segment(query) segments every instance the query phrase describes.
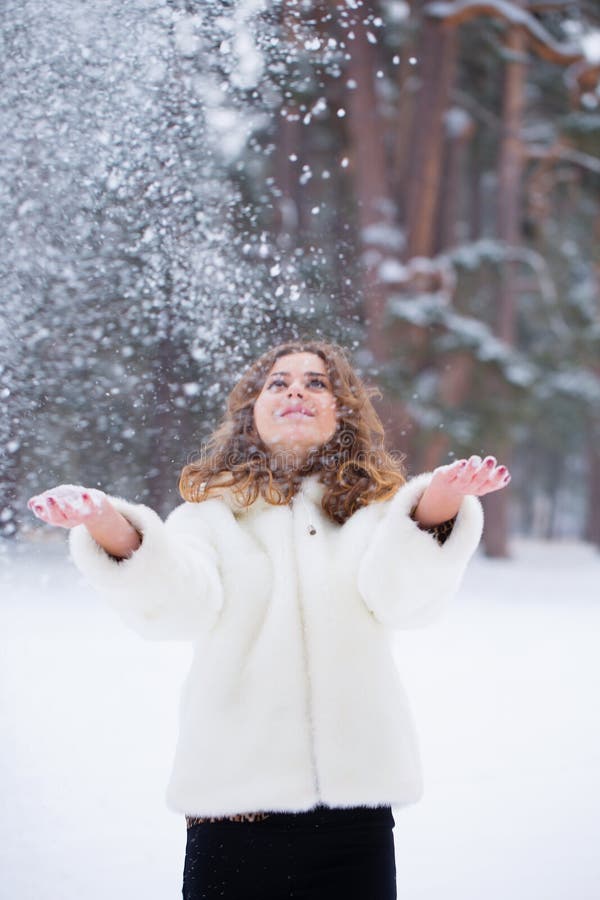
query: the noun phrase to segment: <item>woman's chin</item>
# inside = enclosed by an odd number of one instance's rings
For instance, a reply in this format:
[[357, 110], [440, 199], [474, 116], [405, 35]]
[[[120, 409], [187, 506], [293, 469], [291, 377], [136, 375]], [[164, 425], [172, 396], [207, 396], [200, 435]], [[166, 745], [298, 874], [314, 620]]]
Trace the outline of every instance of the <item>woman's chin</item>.
[[310, 453], [319, 448], [317, 445], [312, 444], [307, 446], [301, 445], [279, 445], [270, 449], [270, 464], [272, 468], [286, 469], [291, 470], [301, 468], [305, 463]]
[[304, 454], [321, 443], [320, 439], [304, 430], [298, 429], [297, 431], [291, 432], [284, 435], [280, 433], [269, 445], [273, 452], [296, 452]]

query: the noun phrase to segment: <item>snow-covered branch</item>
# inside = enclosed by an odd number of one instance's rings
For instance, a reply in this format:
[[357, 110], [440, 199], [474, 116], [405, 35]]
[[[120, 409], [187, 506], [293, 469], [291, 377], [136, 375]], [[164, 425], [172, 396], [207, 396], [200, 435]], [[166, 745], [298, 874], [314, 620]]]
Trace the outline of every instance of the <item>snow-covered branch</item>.
[[425, 5], [424, 12], [427, 17], [441, 20], [444, 24], [457, 26], [479, 17], [485, 16], [503, 21], [510, 25], [523, 27], [528, 34], [531, 47], [540, 57], [552, 62], [564, 65], [574, 64], [583, 58], [583, 51], [581, 46], [574, 44], [558, 43], [531, 13], [508, 0], [489, 0], [483, 3], [476, 0], [457, 0], [457, 2], [433, 2]]
[[467, 349], [483, 364], [494, 364], [499, 367], [508, 383], [520, 388], [530, 388], [539, 377], [538, 367], [520, 352], [507, 344], [495, 335], [489, 325], [476, 318], [456, 312], [452, 307], [448, 307], [443, 296], [439, 294], [431, 294], [420, 298], [397, 296], [390, 297], [389, 308], [391, 315], [400, 320], [423, 328], [437, 326], [446, 333], [442, 341], [444, 351]]
[[476, 268], [484, 262], [502, 263], [507, 262], [519, 262], [530, 267], [537, 277], [538, 285], [542, 299], [552, 311], [554, 319], [554, 324], [561, 332], [566, 332], [567, 327], [561, 317], [556, 313], [557, 301], [557, 292], [545, 259], [538, 253], [532, 249], [524, 246], [512, 246], [503, 242], [489, 239], [484, 239], [473, 243], [460, 246], [447, 252], [444, 256], [447, 261], [456, 265], [472, 269]]
[[593, 156], [558, 143], [548, 147], [541, 145], [531, 144], [524, 147], [527, 158], [531, 160], [562, 161], [569, 162], [596, 174], [600, 174], [600, 158]]
[[517, 262], [529, 267], [535, 274], [541, 297], [547, 308], [550, 322], [556, 334], [567, 336], [568, 328], [558, 309], [557, 291], [544, 258], [530, 247], [512, 246], [500, 241], [484, 239], [468, 244], [461, 245], [433, 258], [414, 257], [404, 264], [392, 259], [385, 260], [379, 267], [379, 276], [389, 285], [402, 288], [404, 294], [393, 299], [390, 307], [392, 311], [418, 325], [428, 324], [431, 311], [436, 315], [442, 306], [450, 308], [457, 284], [456, 268], [476, 269], [485, 263], [501, 264], [509, 262]]
[[565, 9], [568, 7], [573, 5], [573, 0], [530, 0], [526, 5], [527, 10], [531, 12], [556, 11]]
[[520, 262], [530, 267], [537, 277], [541, 296], [547, 304], [554, 306], [557, 300], [557, 293], [545, 260], [540, 254], [529, 248], [521, 246], [512, 246], [500, 241], [485, 239], [456, 247], [434, 258], [415, 257], [402, 264], [394, 259], [386, 259], [379, 265], [379, 277], [389, 285], [412, 289], [416, 295], [420, 293], [435, 294], [450, 302], [453, 296], [456, 285], [455, 267], [474, 269], [486, 262], [500, 264], [506, 262]]
[[592, 62], [586, 57], [578, 60], [567, 68], [564, 75], [565, 81], [570, 93], [574, 99], [578, 99], [581, 94], [585, 92], [589, 92], [594, 91], [600, 81], [600, 64]]
[[387, 284], [409, 289], [421, 297], [429, 294], [444, 298], [446, 302], [450, 302], [454, 294], [456, 279], [453, 267], [448, 259], [442, 255], [436, 258], [418, 257], [413, 257], [404, 264], [395, 259], [386, 259], [380, 265], [378, 270], [380, 279]]

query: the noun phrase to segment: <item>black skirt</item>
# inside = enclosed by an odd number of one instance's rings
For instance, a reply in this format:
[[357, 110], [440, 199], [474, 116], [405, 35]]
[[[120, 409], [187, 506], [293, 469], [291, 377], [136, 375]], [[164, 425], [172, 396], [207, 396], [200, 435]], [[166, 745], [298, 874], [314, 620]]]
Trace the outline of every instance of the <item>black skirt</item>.
[[221, 821], [199, 823], [188, 829], [183, 884], [184, 900], [333, 900], [396, 900], [396, 875], [393, 834], [394, 820], [390, 807], [360, 807], [337, 809], [319, 806], [309, 811], [297, 813], [270, 813], [268, 818], [252, 822]]

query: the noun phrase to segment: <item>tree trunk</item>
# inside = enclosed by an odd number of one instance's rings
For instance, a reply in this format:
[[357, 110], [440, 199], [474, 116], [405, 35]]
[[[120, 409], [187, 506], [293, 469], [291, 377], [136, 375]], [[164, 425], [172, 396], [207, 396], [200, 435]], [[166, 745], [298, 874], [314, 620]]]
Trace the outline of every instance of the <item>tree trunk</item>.
[[[503, 123], [500, 152], [498, 187], [498, 238], [510, 246], [516, 246], [520, 243], [521, 189], [523, 166], [523, 152], [521, 134], [523, 118], [525, 81], [526, 77], [526, 37], [521, 27], [509, 27], [506, 43], [507, 59], [505, 70], [503, 110]], [[515, 263], [506, 263], [503, 268], [497, 320], [497, 335], [511, 346], [515, 343], [516, 304], [515, 287]]]
[[[19, 488], [22, 474], [18, 465], [18, 454], [10, 454], [4, 447], [0, 456], [2, 464], [2, 477], [0, 481], [0, 537], [9, 538], [15, 538], [23, 521], [27, 518], [32, 525], [33, 518], [25, 506], [23, 510], [19, 504]], [[40, 493], [45, 487], [35, 490]]]
[[[436, 252], [440, 253], [455, 246], [458, 241], [457, 224], [459, 204], [460, 176], [466, 148], [475, 128], [469, 116], [464, 116], [463, 129], [459, 132], [455, 127], [450, 129], [447, 141], [442, 182], [440, 212], [437, 231]], [[473, 355], [466, 350], [445, 355], [435, 361], [440, 380], [438, 394], [441, 409], [454, 410], [464, 405], [469, 394], [474, 364]], [[441, 429], [434, 434], [423, 455], [422, 466], [428, 471], [448, 461], [446, 455], [450, 447], [450, 440], [446, 431]]]
[[[359, 16], [353, 26], [355, 38], [350, 45], [350, 58], [348, 62], [348, 78], [355, 86], [347, 92], [347, 125], [351, 148], [352, 164], [362, 255], [362, 286], [367, 334], [367, 345], [376, 368], [384, 368], [394, 351], [385, 319], [388, 293], [386, 284], [381, 280], [379, 266], [384, 259], [400, 254], [400, 247], [394, 249], [394, 239], [400, 237], [395, 215], [395, 205], [391, 196], [382, 125], [375, 88], [376, 59], [374, 49], [367, 36], [367, 28]], [[405, 431], [410, 428], [410, 417], [401, 401], [386, 396], [375, 404], [384, 424], [390, 447], [400, 451], [406, 446]]]
[[448, 124], [440, 196], [440, 207], [436, 232], [435, 253], [438, 254], [455, 246], [463, 236], [459, 235], [458, 224], [460, 214], [461, 178], [468, 144], [474, 133], [474, 123], [468, 115], [461, 110], [453, 110], [453, 122]]
[[423, 256], [429, 257], [433, 256], [443, 158], [445, 119], [451, 89], [455, 79], [457, 48], [457, 33], [453, 26], [448, 27], [437, 21], [425, 18], [419, 60], [422, 82], [417, 101], [417, 112], [412, 141], [409, 171], [407, 205], [407, 257]]
[[[283, 251], [288, 250], [294, 246], [299, 223], [298, 180], [299, 166], [289, 159], [293, 154], [298, 152], [300, 141], [300, 120], [299, 115], [280, 115], [278, 119], [278, 133], [276, 145], [274, 164], [274, 171], [278, 194], [275, 215], [275, 227], [277, 244]], [[296, 111], [291, 103], [286, 103], [286, 109], [290, 114]]]
[[379, 275], [379, 266], [389, 250], [384, 241], [395, 227], [394, 212], [387, 175], [387, 163], [375, 87], [375, 59], [374, 50], [367, 37], [367, 29], [360, 19], [353, 27], [355, 37], [350, 46], [351, 50], [348, 65], [348, 77], [356, 87], [348, 90], [346, 101], [348, 109], [347, 125], [352, 149], [352, 165], [363, 259], [363, 284], [366, 317], [368, 321], [368, 344], [376, 360], [385, 359], [387, 350], [384, 337], [384, 320], [386, 291]]
[[178, 472], [173, 458], [174, 448], [167, 443], [167, 436], [175, 432], [173, 419], [177, 417], [172, 401], [169, 383], [174, 380], [173, 373], [173, 359], [174, 355], [172, 317], [173, 285], [171, 273], [167, 272], [165, 277], [164, 296], [164, 322], [160, 323], [162, 334], [156, 345], [156, 354], [152, 360], [154, 393], [149, 421], [148, 433], [151, 443], [147, 460], [146, 483], [147, 503], [163, 517], [174, 507], [179, 498], [176, 490]]
[[146, 496], [145, 502], [155, 510], [159, 515], [164, 516], [175, 506], [177, 473], [171, 457], [173, 448], [165, 444], [166, 436], [172, 432], [174, 413], [169, 385], [170, 377], [170, 358], [173, 350], [170, 343], [165, 337], [159, 344], [153, 366], [155, 391], [152, 400], [152, 410], [149, 421], [148, 435], [151, 441], [145, 474]]
[[[19, 489], [24, 480], [24, 476], [20, 443], [20, 418], [15, 385], [8, 382], [11, 388], [7, 387], [8, 397], [3, 400], [3, 422], [0, 422], [0, 537], [9, 538], [17, 538], [19, 529], [25, 520], [33, 524], [33, 517], [27, 508], [20, 503]], [[35, 487], [35, 494], [45, 490], [49, 485]], [[3, 379], [0, 383], [0, 387], [7, 383]]]
[[[394, 124], [391, 156], [392, 160], [391, 171], [391, 187], [393, 195], [397, 200], [400, 218], [402, 222], [406, 220], [406, 199], [411, 142], [412, 138], [415, 112], [416, 88], [418, 82], [414, 67], [411, 63], [411, 59], [416, 56], [416, 51], [413, 34], [410, 41], [403, 45], [398, 72], [398, 86], [399, 96], [397, 113]], [[414, 14], [415, 0], [409, 0], [410, 13], [409, 20], [413, 20]]]
[[[405, 255], [408, 260], [418, 257], [431, 258], [435, 255], [440, 210], [446, 124], [445, 116], [448, 109], [450, 94], [455, 79], [457, 55], [457, 34], [455, 28], [429, 18], [424, 18], [417, 57], [421, 84], [415, 102], [415, 111], [410, 143], [406, 196], [405, 200], [407, 237]], [[411, 349], [416, 370], [434, 363], [428, 357], [428, 329], [413, 325], [403, 328], [402, 339]], [[433, 447], [419, 460], [420, 468], [439, 453], [438, 441], [434, 440]], [[419, 286], [411, 285], [412, 294], [418, 292]], [[421, 289], [425, 291], [436, 289], [424, 284]]]
[[[439, 395], [441, 404], [443, 408], [454, 410], [464, 405], [469, 394], [474, 366], [474, 359], [468, 350], [450, 354], [439, 363], [440, 375], [440, 384]], [[430, 471], [437, 466], [444, 463], [444, 459], [449, 447], [449, 439], [445, 431], [440, 431], [431, 439], [423, 456], [422, 465], [425, 470]]]
[[483, 234], [482, 219], [482, 188], [481, 167], [474, 163], [471, 168], [469, 179], [469, 239], [474, 242], [480, 240]]
[[600, 421], [589, 423], [587, 449], [588, 465], [587, 511], [584, 535], [586, 540], [592, 542], [600, 551], [600, 427]]
[[[507, 535], [509, 531], [509, 507], [506, 501], [506, 488], [481, 497], [485, 519], [483, 543], [485, 553], [488, 557], [497, 558], [509, 558]], [[506, 457], [501, 457], [503, 463]]]
[[[498, 238], [510, 246], [518, 246], [520, 239], [520, 206], [523, 160], [521, 133], [523, 120], [526, 68], [527, 35], [521, 26], [509, 26], [505, 42], [506, 56], [504, 83], [502, 129], [499, 164], [498, 191]], [[509, 557], [508, 538], [508, 513], [509, 493], [505, 489], [485, 497], [486, 523], [483, 539], [486, 554], [491, 557]], [[516, 332], [516, 312], [515, 263], [505, 263], [502, 271], [495, 329], [499, 338], [511, 346], [515, 344]], [[507, 442], [495, 450], [503, 463], [509, 465], [511, 448]]]

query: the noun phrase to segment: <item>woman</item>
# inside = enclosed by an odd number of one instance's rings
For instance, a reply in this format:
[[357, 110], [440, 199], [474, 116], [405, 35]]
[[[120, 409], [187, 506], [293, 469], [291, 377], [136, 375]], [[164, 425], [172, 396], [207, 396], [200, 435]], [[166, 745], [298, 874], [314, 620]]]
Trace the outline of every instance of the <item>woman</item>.
[[69, 528], [73, 561], [130, 625], [149, 638], [193, 640], [196, 652], [182, 697], [179, 740], [168, 792], [169, 806], [186, 815], [188, 825], [183, 898], [224, 898], [386, 900], [396, 897], [392, 807], [415, 802], [421, 794], [421, 773], [412, 721], [390, 650], [389, 630], [428, 622], [456, 590], [482, 532], [482, 512], [477, 496], [505, 487], [511, 475], [491, 457], [462, 459], [406, 482], [401, 465], [384, 450], [383, 429], [364, 387], [339, 347], [319, 342], [283, 344], [263, 355], [247, 371], [229, 396], [226, 415], [200, 458], [184, 468], [179, 485], [185, 501], [163, 522], [151, 509], [83, 487], [63, 485], [30, 499], [29, 507], [45, 522]]

